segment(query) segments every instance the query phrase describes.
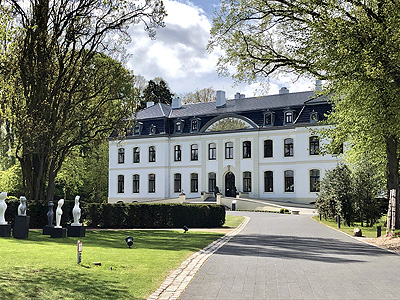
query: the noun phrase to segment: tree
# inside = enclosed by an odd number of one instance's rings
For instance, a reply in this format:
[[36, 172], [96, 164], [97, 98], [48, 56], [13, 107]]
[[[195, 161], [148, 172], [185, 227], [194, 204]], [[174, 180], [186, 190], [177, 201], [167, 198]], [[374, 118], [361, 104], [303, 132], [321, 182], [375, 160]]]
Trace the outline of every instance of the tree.
[[200, 90], [197, 90], [194, 92], [189, 93], [185, 94], [182, 98], [182, 102], [185, 104], [194, 103], [206, 102], [210, 102], [215, 101], [216, 97], [216, 93], [214, 89], [211, 87], [207, 88], [204, 88]]
[[26, 196], [32, 200], [43, 199], [52, 200], [55, 188], [55, 179], [64, 161], [74, 148], [108, 136], [111, 130], [125, 127], [124, 119], [130, 116], [135, 100], [132, 85], [132, 74], [125, 69], [121, 63], [102, 53], [119, 56], [118, 45], [129, 38], [127, 31], [130, 25], [143, 22], [150, 36], [154, 37], [154, 29], [164, 25], [162, 21], [165, 14], [164, 6], [160, 0], [149, 0], [139, 4], [135, 1], [93, 0], [43, 0], [29, 1], [29, 5], [22, 6], [18, 0], [6, 0], [1, 2], [3, 7], [10, 9], [15, 23], [21, 28], [15, 41], [15, 48], [13, 52], [8, 52], [1, 78], [2, 86], [2, 110], [10, 124], [16, 142], [16, 155], [21, 165]]
[[[400, 7], [398, 0], [373, 0], [369, 1], [347, 0], [342, 1], [332, 0], [253, 0], [249, 1], [225, 0], [214, 21], [208, 48], [211, 52], [217, 45], [225, 51], [219, 60], [218, 69], [220, 73], [227, 74], [229, 65], [235, 66], [235, 72], [232, 76], [239, 81], [268, 80], [268, 76], [281, 72], [293, 72], [299, 75], [312, 76], [328, 81], [326, 92], [333, 100], [334, 108], [329, 120], [345, 131], [333, 130], [331, 135], [358, 143], [368, 140], [374, 140], [385, 148], [385, 156], [387, 189], [399, 189], [399, 158], [397, 153], [399, 141], [400, 118], [399, 112], [400, 78]], [[400, 218], [396, 219], [396, 228], [400, 228]]]
[[148, 83], [147, 87], [145, 88], [143, 92], [143, 96], [142, 100], [138, 109], [142, 109], [146, 107], [146, 103], [149, 102], [160, 103], [164, 103], [170, 105], [172, 102], [173, 94], [170, 90], [167, 83], [162, 79], [160, 78], [155, 78], [154, 80], [150, 80]]

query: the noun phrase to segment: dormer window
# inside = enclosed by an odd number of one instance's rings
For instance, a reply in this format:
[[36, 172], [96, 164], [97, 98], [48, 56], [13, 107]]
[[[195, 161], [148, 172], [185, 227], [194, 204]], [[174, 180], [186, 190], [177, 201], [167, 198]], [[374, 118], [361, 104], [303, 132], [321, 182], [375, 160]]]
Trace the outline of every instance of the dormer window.
[[156, 127], [157, 129], [156, 125], [152, 124], [150, 127], [149, 134], [152, 135], [156, 134]]
[[174, 127], [174, 132], [177, 133], [181, 133], [183, 132], [184, 122], [183, 120], [179, 119], [178, 118], [175, 122]]
[[198, 118], [195, 118], [191, 119], [191, 128], [190, 126], [191, 132], [198, 132], [200, 127], [200, 119]]
[[293, 124], [294, 122], [295, 115], [295, 111], [291, 110], [288, 110], [284, 111], [284, 122], [285, 126], [287, 124]]
[[313, 123], [318, 122], [319, 120], [319, 118], [318, 113], [313, 110], [310, 114], [310, 122]]
[[272, 126], [274, 125], [275, 117], [275, 113], [273, 112], [268, 111], [264, 113], [264, 126]]
[[143, 125], [143, 123], [141, 122], [136, 122], [133, 129], [133, 134], [136, 135], [140, 135], [142, 131]]

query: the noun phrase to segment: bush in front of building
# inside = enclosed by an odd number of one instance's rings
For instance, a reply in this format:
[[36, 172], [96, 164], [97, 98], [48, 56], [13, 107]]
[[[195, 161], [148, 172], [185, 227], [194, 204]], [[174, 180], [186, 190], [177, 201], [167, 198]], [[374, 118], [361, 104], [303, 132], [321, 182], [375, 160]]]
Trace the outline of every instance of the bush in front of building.
[[107, 203], [100, 204], [92, 203], [87, 206], [87, 225], [91, 227], [108, 228], [181, 228], [184, 224], [190, 228], [221, 227], [225, 222], [225, 209], [223, 205], [207, 204], [157, 204], [135, 203], [130, 204], [120, 203], [113, 204]]

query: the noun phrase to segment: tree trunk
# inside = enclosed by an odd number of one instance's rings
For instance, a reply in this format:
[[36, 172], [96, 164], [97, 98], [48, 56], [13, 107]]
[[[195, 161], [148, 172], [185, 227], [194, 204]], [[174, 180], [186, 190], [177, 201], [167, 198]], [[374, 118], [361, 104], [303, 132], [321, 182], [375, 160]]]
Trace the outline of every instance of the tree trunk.
[[396, 136], [391, 136], [386, 138], [386, 142], [387, 164], [387, 171], [386, 169], [387, 177], [387, 185], [388, 193], [392, 189], [396, 189], [396, 205], [395, 203], [396, 211], [395, 228], [398, 229], [400, 228], [399, 207], [399, 192], [398, 194], [399, 188], [399, 160], [397, 154], [397, 150], [398, 142]]

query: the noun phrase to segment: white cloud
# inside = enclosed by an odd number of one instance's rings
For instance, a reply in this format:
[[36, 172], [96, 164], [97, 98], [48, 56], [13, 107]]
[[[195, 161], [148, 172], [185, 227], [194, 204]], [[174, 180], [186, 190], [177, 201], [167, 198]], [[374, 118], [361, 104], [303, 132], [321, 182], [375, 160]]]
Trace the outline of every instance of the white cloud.
[[[184, 3], [171, 0], [164, 1], [168, 15], [165, 19], [166, 27], [157, 30], [156, 40], [150, 40], [140, 24], [129, 29], [133, 41], [127, 47], [127, 51], [131, 56], [128, 62], [128, 67], [133, 70], [135, 74], [140, 74], [148, 80], [157, 77], [161, 77], [167, 81], [172, 91], [178, 94], [182, 94], [207, 87], [212, 87], [216, 90], [225, 90], [228, 98], [232, 98], [237, 91], [249, 97], [267, 94], [257, 83], [249, 85], [243, 84], [235, 85], [230, 77], [219, 77], [216, 72], [216, 66], [218, 59], [218, 49], [210, 54], [206, 51], [206, 46], [209, 39], [209, 32], [211, 28], [211, 23], [203, 9], [188, 1]], [[279, 81], [271, 80], [268, 94], [276, 94], [282, 86], [287, 86], [291, 92], [309, 90], [313, 87], [310, 81], [304, 80], [293, 81], [292, 76], [278, 77]]]

